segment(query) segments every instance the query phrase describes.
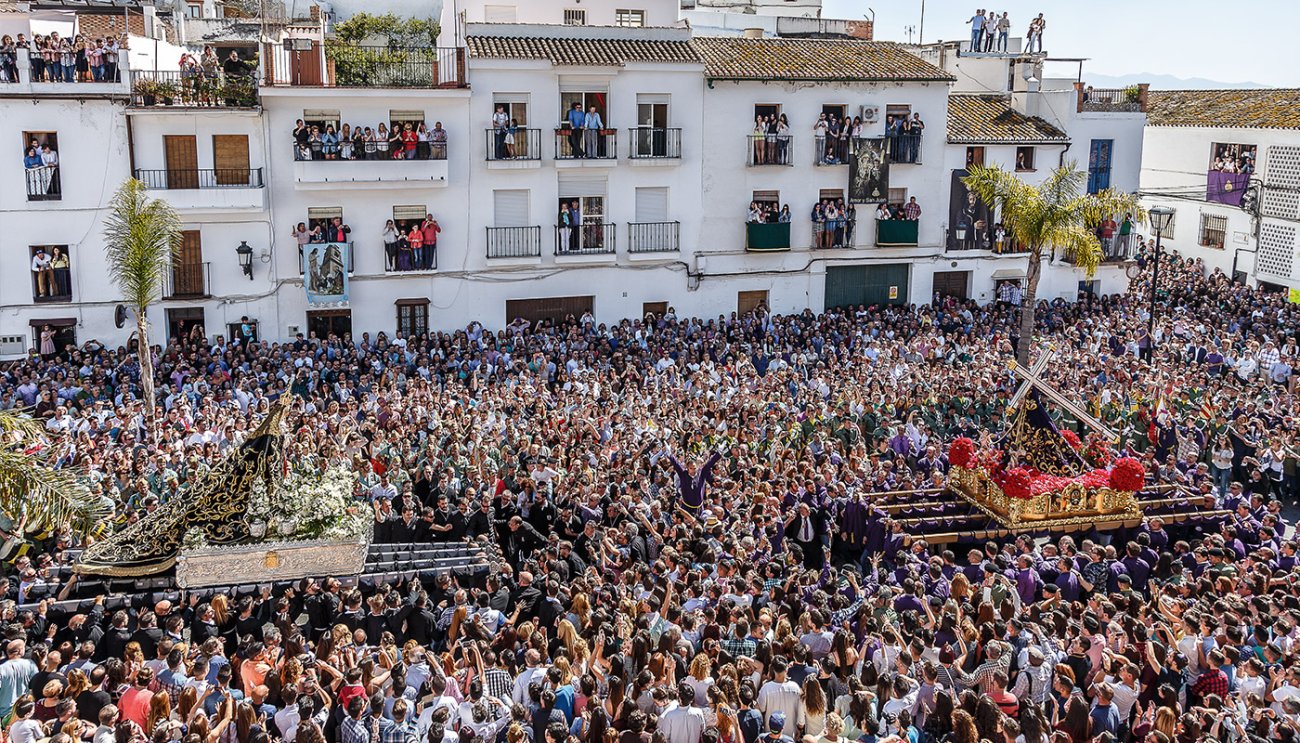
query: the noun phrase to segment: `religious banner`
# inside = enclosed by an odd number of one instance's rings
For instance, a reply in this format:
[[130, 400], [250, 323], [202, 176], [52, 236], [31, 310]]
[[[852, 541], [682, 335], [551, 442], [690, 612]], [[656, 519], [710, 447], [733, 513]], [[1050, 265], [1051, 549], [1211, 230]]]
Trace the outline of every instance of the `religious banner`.
[[968, 170], [953, 170], [950, 203], [950, 210], [948, 238], [948, 250], [987, 250], [991, 248], [993, 230], [992, 209], [967, 188], [962, 179], [968, 175]]
[[331, 242], [329, 243], [313, 243], [303, 246], [302, 252], [304, 285], [309, 303], [315, 305], [348, 302], [348, 276], [347, 267], [350, 262], [351, 243]]
[[848, 194], [849, 202], [855, 204], [882, 203], [887, 201], [889, 188], [888, 179], [888, 164], [884, 155], [885, 139], [857, 139], [857, 151], [851, 155]]
[[1257, 146], [1249, 144], [1213, 143], [1207, 174], [1206, 201], [1239, 207], [1255, 168]]

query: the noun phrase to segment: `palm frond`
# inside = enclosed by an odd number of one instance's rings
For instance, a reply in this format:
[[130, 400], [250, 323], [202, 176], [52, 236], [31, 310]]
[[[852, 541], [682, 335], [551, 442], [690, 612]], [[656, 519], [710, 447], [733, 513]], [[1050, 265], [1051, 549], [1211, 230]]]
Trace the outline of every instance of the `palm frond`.
[[109, 276], [123, 294], [126, 303], [138, 312], [142, 312], [159, 297], [163, 283], [170, 270], [181, 239], [181, 220], [173, 208], [163, 200], [151, 199], [143, 183], [134, 179], [127, 179], [112, 198], [108, 215], [105, 219], [103, 233]]
[[1047, 236], [1048, 243], [1056, 246], [1066, 258], [1083, 270], [1088, 277], [1093, 277], [1103, 257], [1101, 244], [1093, 230], [1076, 223], [1056, 227]]
[[78, 472], [70, 469], [56, 469], [50, 465], [51, 452], [39, 422], [15, 411], [0, 411], [0, 430], [5, 435], [0, 450], [0, 511], [15, 523], [23, 523], [26, 533], [37, 533], [50, 531], [65, 525], [84, 533], [111, 513], [105, 504], [93, 495]]

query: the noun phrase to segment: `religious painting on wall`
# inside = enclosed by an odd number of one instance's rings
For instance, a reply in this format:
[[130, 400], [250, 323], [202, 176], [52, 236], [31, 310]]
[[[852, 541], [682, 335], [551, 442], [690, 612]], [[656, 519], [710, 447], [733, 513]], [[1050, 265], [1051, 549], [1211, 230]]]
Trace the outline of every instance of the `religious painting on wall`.
[[885, 139], [866, 139], [858, 141], [859, 145], [856, 152], [852, 154], [848, 191], [849, 202], [855, 204], [881, 203], [887, 201], [889, 192], [888, 175], [888, 164], [885, 158]]
[[968, 175], [968, 170], [953, 170], [952, 180], [948, 237], [948, 250], [987, 250], [992, 248], [993, 220], [993, 210], [966, 187], [962, 179]]

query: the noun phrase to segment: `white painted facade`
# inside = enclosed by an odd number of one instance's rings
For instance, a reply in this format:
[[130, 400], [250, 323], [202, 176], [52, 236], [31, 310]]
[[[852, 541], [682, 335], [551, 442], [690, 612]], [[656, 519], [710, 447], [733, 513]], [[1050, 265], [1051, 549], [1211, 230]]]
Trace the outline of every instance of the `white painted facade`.
[[[964, 165], [965, 146], [946, 142], [949, 83], [919, 83], [707, 81], [701, 64], [631, 63], [616, 67], [564, 67], [545, 62], [467, 57], [468, 89], [262, 87], [259, 109], [136, 109], [104, 94], [59, 101], [42, 92], [0, 87], [0, 136], [16, 144], [21, 131], [58, 131], [66, 190], [61, 201], [26, 202], [19, 157], [0, 170], [0, 252], [28, 257], [29, 246], [63, 244], [72, 249], [72, 301], [36, 304], [29, 271], [0, 273], [0, 334], [32, 342], [31, 322], [45, 318], [75, 318], [77, 341], [124, 342], [131, 331], [112, 324], [117, 292], [107, 280], [100, 249], [103, 211], [115, 187], [135, 170], [145, 177], [166, 177], [165, 136], [193, 136], [200, 171], [214, 168], [214, 136], [246, 136], [251, 170], [260, 170], [261, 185], [156, 191], [177, 206], [186, 229], [198, 232], [207, 281], [204, 295], [162, 300], [151, 314], [158, 339], [168, 336], [168, 311], [199, 312], [210, 336], [247, 317], [258, 321], [262, 338], [283, 339], [308, 329], [308, 311], [292, 229], [314, 208], [340, 207], [354, 244], [349, 303], [353, 333], [394, 331], [399, 300], [428, 300], [429, 327], [452, 330], [475, 320], [500, 328], [508, 300], [594, 296], [593, 311], [602, 323], [641, 315], [648, 303], [666, 302], [682, 314], [716, 316], [736, 312], [743, 292], [764, 292], [773, 312], [823, 309], [832, 275], [849, 270], [891, 269], [890, 299], [917, 304], [930, 301], [938, 272], [966, 272], [965, 292], [981, 301], [992, 301], [996, 278], [1023, 274], [1024, 258], [945, 250], [952, 171]], [[823, 191], [848, 190], [848, 165], [816, 165], [813, 125], [823, 106], [842, 106], [852, 116], [866, 103], [908, 106], [927, 122], [919, 164], [894, 164], [890, 185], [916, 197], [923, 210], [917, 247], [875, 247], [874, 206], [858, 206], [853, 248], [816, 249], [809, 212]], [[449, 134], [446, 161], [295, 161], [290, 130], [310, 110], [337, 111], [340, 123], [373, 127], [396, 111], [420, 111], [429, 127], [439, 121]], [[617, 130], [617, 159], [557, 160], [554, 130], [562, 116], [561, 95], [582, 91], [607, 96], [606, 128]], [[386, 271], [381, 231], [396, 206], [425, 208], [441, 225], [436, 270], [399, 273]], [[565, 255], [555, 251], [558, 200], [578, 195], [601, 198], [616, 250], [611, 254]], [[526, 191], [527, 225], [540, 228], [540, 256], [488, 258], [488, 230], [498, 226], [497, 193]], [[759, 253], [746, 251], [746, 212], [755, 191], [776, 191], [792, 212], [790, 251]], [[527, 128], [541, 129], [541, 159], [491, 161], [491, 115], [499, 102], [527, 105]], [[791, 165], [747, 165], [755, 105], [778, 105], [791, 121]], [[642, 123], [640, 105], [667, 106], [666, 127], [681, 130], [681, 158], [630, 159], [630, 128]], [[679, 251], [632, 254], [628, 249], [629, 225], [645, 219], [664, 195], [662, 221], [679, 222]], [[1080, 273], [1062, 264], [1046, 270], [1039, 292], [1043, 298], [1075, 297]], [[687, 29], [607, 29], [608, 33], [685, 39]], [[1072, 153], [1080, 148], [1071, 127], [1119, 127], [1113, 120], [1068, 117]], [[1066, 147], [1042, 147], [1037, 177], [1043, 177]], [[252, 279], [241, 271], [234, 249], [243, 242], [253, 249]], [[1014, 146], [989, 147], [985, 162], [1014, 163]], [[1109, 268], [1099, 277], [1102, 291], [1116, 291], [1123, 275]], [[599, 35], [601, 29], [556, 29], [553, 34]]]
[[[1177, 250], [1181, 255], [1202, 259], [1208, 267], [1232, 275], [1233, 270], [1244, 273], [1247, 280], [1300, 289], [1300, 205], [1300, 130], [1229, 127], [1146, 126], [1141, 188], [1145, 206], [1163, 205], [1176, 211], [1171, 234], [1162, 239], [1162, 247]], [[1263, 216], [1258, 222], [1241, 207], [1206, 201], [1207, 170], [1215, 143], [1247, 144], [1257, 146], [1255, 179], [1259, 180]], [[1222, 248], [1215, 233], [1207, 234], [1202, 228], [1211, 227], [1223, 231]]]
[[678, 4], [677, 0], [558, 0], [443, 0], [439, 17], [441, 33], [439, 43], [443, 46], [454, 46], [463, 42], [467, 24], [493, 23], [498, 24], [519, 24], [664, 27], [676, 25], [678, 21]]

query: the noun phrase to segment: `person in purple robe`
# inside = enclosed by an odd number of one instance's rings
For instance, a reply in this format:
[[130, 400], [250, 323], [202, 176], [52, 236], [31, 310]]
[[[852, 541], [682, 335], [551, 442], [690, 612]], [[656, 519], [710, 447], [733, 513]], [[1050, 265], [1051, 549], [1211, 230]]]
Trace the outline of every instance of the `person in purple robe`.
[[1015, 575], [1016, 590], [1023, 606], [1036, 602], [1038, 592], [1042, 585], [1042, 579], [1038, 572], [1033, 568], [1032, 560], [1029, 556], [1023, 555], [1017, 559], [1017, 568]]
[[683, 507], [693, 515], [697, 515], [702, 507], [704, 502], [706, 487], [712, 476], [712, 471], [714, 467], [721, 458], [721, 451], [714, 451], [705, 462], [703, 466], [698, 468], [693, 461], [683, 466], [675, 456], [669, 455], [668, 460], [674, 471], [678, 480], [679, 499]]

